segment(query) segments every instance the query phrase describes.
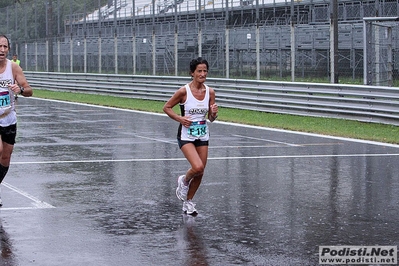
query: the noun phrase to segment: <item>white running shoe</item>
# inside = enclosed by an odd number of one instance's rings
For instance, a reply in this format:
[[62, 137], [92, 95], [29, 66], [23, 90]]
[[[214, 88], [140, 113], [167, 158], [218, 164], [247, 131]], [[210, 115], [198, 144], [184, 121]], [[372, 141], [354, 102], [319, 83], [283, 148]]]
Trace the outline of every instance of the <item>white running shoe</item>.
[[190, 215], [194, 215], [198, 214], [197, 210], [195, 208], [196, 203], [195, 205], [191, 200], [187, 200], [189, 201], [186, 201], [187, 210], [187, 214]]
[[183, 204], [182, 209], [184, 213], [187, 213], [187, 208], [188, 210], [187, 205], [187, 201], [183, 201]]
[[176, 195], [180, 200], [185, 201], [187, 199], [187, 195], [189, 188], [189, 186], [185, 186], [183, 181], [185, 177], [185, 175], [182, 175], [178, 177], [178, 186], [176, 190]]

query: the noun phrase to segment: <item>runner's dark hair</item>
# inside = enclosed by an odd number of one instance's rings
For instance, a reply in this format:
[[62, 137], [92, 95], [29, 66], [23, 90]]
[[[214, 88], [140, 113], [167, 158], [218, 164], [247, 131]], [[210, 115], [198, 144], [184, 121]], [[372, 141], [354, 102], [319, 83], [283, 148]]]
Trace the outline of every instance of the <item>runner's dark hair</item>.
[[8, 49], [10, 49], [10, 43], [9, 39], [6, 35], [0, 34], [0, 39], [2, 37], [6, 39], [8, 44]]
[[192, 74], [195, 70], [197, 66], [197, 65], [201, 64], [205, 64], [207, 68], [208, 69], [209, 69], [209, 65], [207, 61], [208, 60], [203, 59], [202, 57], [198, 57], [198, 58], [191, 60], [190, 65], [190, 71]]

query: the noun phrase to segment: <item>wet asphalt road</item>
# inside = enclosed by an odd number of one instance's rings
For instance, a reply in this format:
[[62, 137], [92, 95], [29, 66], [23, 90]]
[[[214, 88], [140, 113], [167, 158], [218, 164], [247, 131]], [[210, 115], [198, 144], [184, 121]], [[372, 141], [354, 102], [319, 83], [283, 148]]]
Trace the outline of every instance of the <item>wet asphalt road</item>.
[[199, 215], [194, 218], [181, 213], [181, 203], [175, 196], [177, 176], [186, 172], [188, 165], [178, 148], [175, 140], [177, 124], [166, 116], [45, 100], [19, 98], [17, 107], [19, 116], [18, 135], [9, 173], [1, 186], [4, 206], [0, 209], [1, 265], [80, 266], [163, 265], [318, 265], [318, 249], [320, 245], [399, 245], [399, 146], [387, 145], [227, 124], [218, 122], [211, 125], [211, 138], [208, 164], [202, 184], [195, 198]]

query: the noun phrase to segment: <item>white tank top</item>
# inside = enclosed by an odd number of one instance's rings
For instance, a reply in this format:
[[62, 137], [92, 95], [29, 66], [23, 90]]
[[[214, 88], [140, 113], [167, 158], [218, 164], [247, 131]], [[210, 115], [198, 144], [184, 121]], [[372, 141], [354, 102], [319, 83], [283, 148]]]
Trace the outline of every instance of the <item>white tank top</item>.
[[4, 72], [0, 74], [0, 126], [5, 127], [16, 123], [17, 119], [15, 109], [15, 97], [13, 92], [9, 90], [8, 85], [10, 84], [14, 84], [14, 78], [12, 70], [12, 62], [7, 59], [7, 64]]
[[193, 141], [197, 139], [204, 141], [209, 140], [209, 129], [207, 123], [206, 116], [208, 112], [209, 106], [209, 87], [204, 84], [206, 89], [205, 96], [203, 100], [199, 100], [194, 97], [188, 84], [185, 85], [186, 91], [186, 101], [180, 105], [181, 115], [184, 116], [189, 116], [193, 122], [189, 128], [184, 127], [180, 123], [177, 137], [182, 140], [189, 141]]

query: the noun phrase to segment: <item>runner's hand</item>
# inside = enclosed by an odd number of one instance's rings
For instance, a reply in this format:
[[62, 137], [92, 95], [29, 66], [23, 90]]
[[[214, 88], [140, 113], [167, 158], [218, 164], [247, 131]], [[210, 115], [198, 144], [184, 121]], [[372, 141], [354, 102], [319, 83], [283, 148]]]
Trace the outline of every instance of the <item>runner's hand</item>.
[[211, 112], [211, 113], [214, 117], [218, 112], [218, 105], [215, 103], [210, 106]]
[[190, 126], [192, 122], [190, 117], [188, 116], [183, 116], [182, 118], [181, 116], [180, 122], [183, 126], [187, 128], [190, 127]]
[[14, 92], [14, 94], [18, 94], [22, 91], [21, 90], [18, 84], [9, 84], [8, 86], [9, 90]]

